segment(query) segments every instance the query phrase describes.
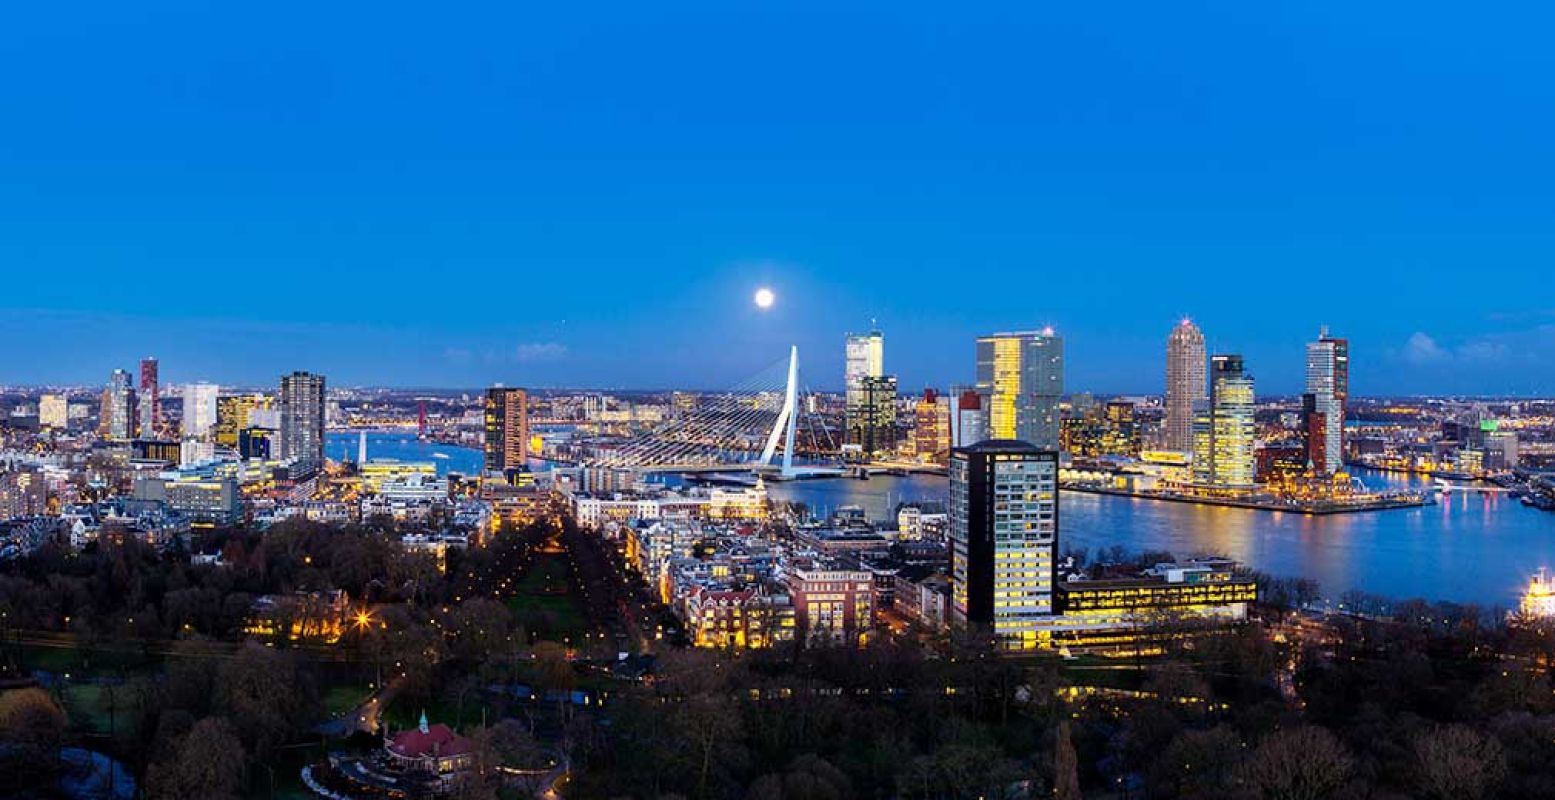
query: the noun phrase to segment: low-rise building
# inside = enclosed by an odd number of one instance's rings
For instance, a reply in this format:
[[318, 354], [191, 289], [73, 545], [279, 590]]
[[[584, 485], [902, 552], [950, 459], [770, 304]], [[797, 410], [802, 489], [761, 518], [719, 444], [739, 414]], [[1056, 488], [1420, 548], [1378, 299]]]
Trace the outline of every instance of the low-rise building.
[[757, 649], [771, 646], [776, 643], [793, 640], [795, 633], [795, 617], [793, 608], [785, 597], [769, 594], [757, 588], [734, 590], [694, 586], [687, 592], [682, 602], [682, 616], [689, 638], [695, 646], [712, 648]]
[[843, 644], [858, 644], [873, 626], [874, 598], [874, 578], [870, 571], [855, 569], [829, 569], [814, 564], [789, 570], [785, 577], [792, 602], [798, 634], [809, 642], [825, 642]]
[[1257, 601], [1257, 586], [1253, 578], [1237, 575], [1231, 562], [1219, 559], [1157, 565], [1135, 577], [1095, 580], [1068, 580], [1057, 583], [1055, 595], [1055, 613], [1046, 626], [1055, 646], [1102, 648], [1142, 646], [1154, 638], [1172, 635], [1208, 623], [1221, 624], [1245, 621], [1249, 605]]

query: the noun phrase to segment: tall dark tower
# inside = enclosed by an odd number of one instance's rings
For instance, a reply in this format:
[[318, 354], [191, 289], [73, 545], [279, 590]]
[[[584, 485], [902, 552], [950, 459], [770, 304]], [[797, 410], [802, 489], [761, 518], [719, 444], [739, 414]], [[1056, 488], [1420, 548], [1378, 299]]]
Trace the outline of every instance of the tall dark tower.
[[484, 407], [484, 466], [487, 471], [499, 471], [524, 468], [527, 464], [529, 440], [527, 393], [521, 389], [494, 387], [488, 390]]
[[298, 371], [282, 377], [280, 384], [280, 451], [277, 456], [284, 460], [294, 459], [322, 466], [324, 459], [325, 402], [326, 384], [324, 376], [302, 371]]
[[159, 368], [157, 358], [148, 357], [141, 360], [139, 368], [139, 437], [152, 439], [157, 437], [162, 427], [162, 417], [160, 409], [159, 384]]

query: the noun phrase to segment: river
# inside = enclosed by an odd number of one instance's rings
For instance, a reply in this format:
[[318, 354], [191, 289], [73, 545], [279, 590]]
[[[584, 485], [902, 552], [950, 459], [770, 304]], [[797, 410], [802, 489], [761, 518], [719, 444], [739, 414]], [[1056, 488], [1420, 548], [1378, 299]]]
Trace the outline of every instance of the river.
[[[1324, 595], [1334, 599], [1351, 588], [1386, 596], [1513, 606], [1529, 575], [1541, 567], [1555, 568], [1555, 514], [1531, 509], [1504, 495], [1449, 494], [1438, 504], [1419, 508], [1316, 517], [1304, 515], [1063, 492], [1060, 505], [1060, 548], [1093, 550], [1120, 545], [1133, 552], [1165, 550], [1183, 556], [1205, 553], [1224, 555], [1269, 573], [1317, 579]], [[877, 476], [869, 480], [833, 479], [768, 483], [773, 499], [804, 502], [820, 514], [844, 505], [862, 505], [872, 520], [889, 520], [897, 502], [946, 499], [947, 478], [934, 476]], [[369, 457], [436, 462], [440, 473], [479, 471], [482, 457], [477, 449], [422, 442], [405, 433], [373, 433], [369, 435]], [[1360, 476], [1371, 486], [1394, 489], [1419, 485], [1420, 478], [1368, 471]], [[357, 437], [352, 433], [330, 433], [327, 445], [329, 457], [355, 456]]]
[[[1205, 506], [1064, 491], [1060, 501], [1060, 548], [1092, 550], [1120, 545], [1131, 551], [1170, 551], [1177, 555], [1220, 554], [1269, 573], [1316, 579], [1323, 594], [1333, 599], [1351, 588], [1385, 596], [1508, 606], [1514, 605], [1529, 576], [1540, 567], [1555, 567], [1555, 514], [1540, 511], [1500, 494], [1447, 494], [1439, 504], [1417, 508], [1315, 517], [1297, 514]], [[946, 499], [947, 478], [917, 475], [905, 477], [879, 476], [867, 480], [826, 480], [768, 484], [773, 498], [802, 501], [821, 512], [846, 504], [863, 506], [872, 519], [886, 519], [897, 502]], [[1360, 477], [1371, 486], [1395, 489], [1419, 485], [1420, 478], [1368, 471]]]
[[[408, 462], [428, 462], [436, 464], [438, 475], [456, 472], [467, 475], [479, 474], [483, 466], [483, 455], [480, 449], [422, 441], [412, 432], [378, 432], [367, 432], [368, 459], [389, 459]], [[327, 432], [325, 449], [327, 458], [355, 460], [358, 454], [359, 432]]]

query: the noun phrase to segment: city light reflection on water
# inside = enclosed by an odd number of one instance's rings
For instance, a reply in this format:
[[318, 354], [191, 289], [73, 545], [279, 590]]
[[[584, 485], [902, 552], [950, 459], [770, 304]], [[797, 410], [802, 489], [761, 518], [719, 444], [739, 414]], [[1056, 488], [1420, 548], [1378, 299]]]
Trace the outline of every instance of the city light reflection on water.
[[[1533, 510], [1504, 495], [1448, 494], [1438, 506], [1322, 517], [1064, 492], [1060, 508], [1061, 547], [1094, 550], [1120, 545], [1131, 551], [1169, 551], [1181, 556], [1202, 553], [1223, 554], [1270, 573], [1317, 579], [1324, 595], [1334, 598], [1350, 588], [1400, 598], [1413, 597], [1488, 605], [1513, 606], [1529, 575], [1541, 567], [1555, 567], [1555, 514]], [[862, 505], [872, 518], [885, 518], [898, 501], [945, 500], [946, 478], [918, 475], [905, 477], [878, 476], [866, 481], [846, 480], [807, 481], [768, 485], [773, 498], [802, 501], [823, 512], [842, 505]], [[1418, 485], [1418, 478], [1371, 473], [1362, 479], [1382, 489]]]
[[[1531, 509], [1504, 495], [1448, 494], [1439, 504], [1421, 508], [1320, 517], [1064, 492], [1060, 508], [1061, 547], [1093, 551], [1120, 545], [1132, 552], [1169, 551], [1180, 556], [1204, 553], [1226, 555], [1265, 572], [1317, 579], [1324, 595], [1333, 598], [1350, 588], [1400, 598], [1414, 597], [1512, 607], [1530, 575], [1541, 567], [1555, 568], [1555, 514]], [[900, 502], [945, 501], [947, 478], [927, 475], [878, 476], [866, 481], [844, 478], [767, 484], [773, 499], [805, 502], [817, 513], [828, 513], [844, 505], [862, 505], [872, 519], [885, 520]], [[478, 472], [482, 462], [479, 450], [419, 441], [410, 433], [370, 433], [369, 457], [437, 462], [440, 471]], [[1394, 489], [1420, 485], [1420, 478], [1368, 472], [1361, 477], [1374, 487]], [[331, 432], [327, 443], [329, 457], [356, 456], [357, 435]]]

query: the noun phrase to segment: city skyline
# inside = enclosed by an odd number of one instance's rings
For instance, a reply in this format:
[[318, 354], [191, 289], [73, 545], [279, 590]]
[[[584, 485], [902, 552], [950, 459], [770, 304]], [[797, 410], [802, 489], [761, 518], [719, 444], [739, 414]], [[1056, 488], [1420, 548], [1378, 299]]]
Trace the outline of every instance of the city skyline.
[[[231, 11], [174, 6], [170, 15], [102, 6], [103, 26], [80, 26], [48, 6], [25, 9], [0, 65], [43, 78], [0, 87], [0, 102], [18, 120], [0, 151], [0, 261], [14, 278], [0, 307], [0, 333], [30, 352], [0, 369], [0, 383], [90, 383], [152, 351], [167, 363], [163, 381], [261, 385], [296, 367], [334, 375], [341, 385], [655, 387], [728, 385], [797, 344], [828, 387], [841, 369], [834, 338], [875, 318], [893, 341], [892, 372], [905, 390], [971, 381], [967, 343], [982, 332], [1055, 326], [1069, 343], [1069, 385], [1101, 392], [1155, 392], [1159, 331], [1184, 313], [1198, 320], [1212, 350], [1245, 354], [1274, 393], [1298, 393], [1305, 338], [1323, 323], [1355, 340], [1356, 393], [1555, 394], [1555, 309], [1533, 291], [1555, 252], [1545, 221], [1555, 210], [1543, 145], [1555, 123], [1525, 109], [1547, 107], [1549, 52], [1521, 28], [1414, 13], [1410, 37], [1397, 38], [1391, 8], [1138, 10], [1102, 24], [1077, 9], [1022, 9], [953, 21], [899, 13], [882, 39], [872, 14], [786, 10], [756, 19], [719, 7], [652, 14], [622, 8], [633, 24], [601, 30], [551, 10], [492, 9], [479, 27], [378, 9], [373, 37], [356, 36], [359, 14], [329, 8], [297, 27], [278, 14], [231, 41]], [[511, 313], [469, 314], [462, 288], [497, 275], [521, 288]], [[807, 58], [750, 57], [742, 41], [802, 44]], [[764, 285], [778, 298], [763, 314], [748, 299]], [[1239, 303], [1211, 299], [1215, 287], [1241, 287]], [[1305, 291], [1321, 277], [1336, 290]]]
[[0, 247], [0, 612], [0, 797], [652, 800], [1223, 798], [1546, 798], [1555, 773], [1555, 303], [1544, 289], [1555, 258], [1555, 91], [1544, 7], [1487, 15], [1405, 3], [989, 4], [520, 4], [101, 2], [13, 8], [0, 56]]

